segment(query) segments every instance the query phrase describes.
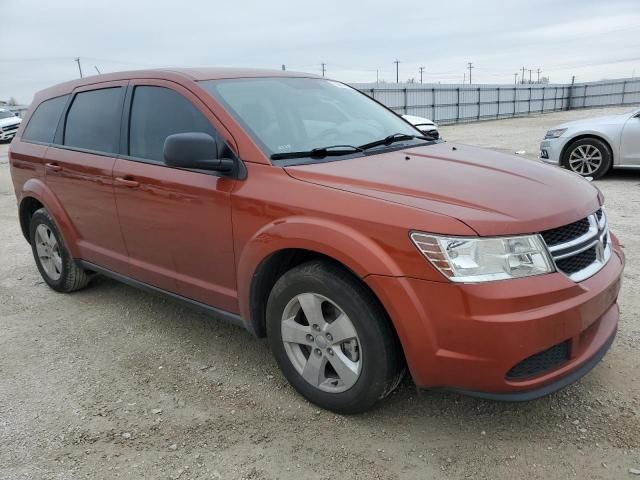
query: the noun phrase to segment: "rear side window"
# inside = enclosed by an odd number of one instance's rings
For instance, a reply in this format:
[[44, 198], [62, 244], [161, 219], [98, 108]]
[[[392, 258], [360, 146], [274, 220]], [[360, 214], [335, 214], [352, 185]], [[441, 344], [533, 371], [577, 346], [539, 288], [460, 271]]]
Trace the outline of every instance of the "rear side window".
[[65, 96], [57, 97], [40, 103], [32, 115], [28, 123], [22, 136], [22, 140], [47, 143], [52, 142], [61, 116], [69, 96]]
[[188, 100], [178, 93], [168, 88], [152, 86], [137, 86], [134, 91], [130, 117], [129, 155], [133, 157], [162, 162], [165, 139], [170, 135], [178, 133], [195, 132], [206, 133], [217, 139], [216, 132], [204, 115]]
[[116, 87], [83, 92], [76, 94], [67, 114], [63, 142], [65, 146], [107, 153], [117, 153], [119, 148], [120, 123], [122, 102], [122, 87]]

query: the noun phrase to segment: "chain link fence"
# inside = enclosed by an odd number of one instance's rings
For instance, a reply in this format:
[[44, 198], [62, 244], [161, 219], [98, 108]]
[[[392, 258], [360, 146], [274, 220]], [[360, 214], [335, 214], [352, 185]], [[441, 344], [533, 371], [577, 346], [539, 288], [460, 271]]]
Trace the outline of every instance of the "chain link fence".
[[441, 124], [486, 120], [552, 112], [571, 109], [604, 106], [631, 105], [640, 103], [640, 77], [595, 82], [568, 84], [471, 85], [467, 84], [351, 84], [356, 88], [400, 114], [407, 114], [429, 118]]

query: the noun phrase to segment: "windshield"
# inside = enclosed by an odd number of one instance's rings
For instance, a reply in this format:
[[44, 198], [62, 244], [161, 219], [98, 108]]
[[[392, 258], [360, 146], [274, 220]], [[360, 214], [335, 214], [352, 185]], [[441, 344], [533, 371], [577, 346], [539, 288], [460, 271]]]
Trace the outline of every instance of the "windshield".
[[329, 146], [358, 146], [376, 141], [392, 135], [403, 134], [409, 136], [421, 135], [418, 131], [396, 115], [361, 93], [339, 82], [313, 78], [269, 77], [205, 81], [200, 84], [225, 106], [259, 142], [269, 155], [308, 151]]
[[15, 117], [15, 116], [12, 112], [4, 110], [0, 110], [0, 119], [11, 118]]

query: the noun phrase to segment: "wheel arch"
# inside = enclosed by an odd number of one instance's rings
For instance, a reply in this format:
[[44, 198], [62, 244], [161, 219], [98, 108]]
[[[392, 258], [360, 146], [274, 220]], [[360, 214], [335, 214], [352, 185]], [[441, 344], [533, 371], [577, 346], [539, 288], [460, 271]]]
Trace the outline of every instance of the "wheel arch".
[[332, 221], [296, 218], [273, 223], [260, 230], [243, 248], [238, 264], [238, 296], [241, 316], [250, 323], [249, 328], [260, 337], [266, 334], [265, 323], [266, 301], [271, 290], [280, 276], [293, 267], [311, 260], [320, 259], [336, 264], [360, 281], [371, 293], [385, 310], [382, 302], [362, 279], [369, 274], [378, 274], [394, 276], [400, 276], [399, 268], [384, 250], [371, 239], [361, 233]]
[[78, 236], [71, 221], [61, 203], [52, 191], [48, 188], [44, 182], [39, 179], [30, 179], [24, 185], [21, 193], [19, 207], [19, 219], [22, 232], [28, 242], [30, 242], [29, 225], [30, 219], [34, 212], [40, 208], [45, 208], [49, 213], [56, 224], [64, 242], [72, 257], [78, 257], [78, 249], [77, 244]]

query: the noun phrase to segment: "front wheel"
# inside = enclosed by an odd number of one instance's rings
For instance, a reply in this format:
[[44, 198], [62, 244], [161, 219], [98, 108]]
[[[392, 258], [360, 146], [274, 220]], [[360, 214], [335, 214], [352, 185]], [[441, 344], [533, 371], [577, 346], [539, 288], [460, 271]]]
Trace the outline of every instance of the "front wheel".
[[327, 262], [314, 261], [299, 266], [285, 273], [276, 283], [270, 295], [267, 306], [267, 331], [272, 351], [285, 376], [295, 389], [310, 401], [323, 408], [345, 414], [362, 412], [393, 391], [401, 380], [404, 372], [404, 364], [398, 340], [388, 318], [376, 299], [356, 278], [338, 266]]
[[571, 143], [566, 149], [563, 160], [563, 165], [572, 171], [582, 176], [597, 179], [603, 176], [611, 168], [611, 154], [607, 145], [597, 138], [584, 138]]

